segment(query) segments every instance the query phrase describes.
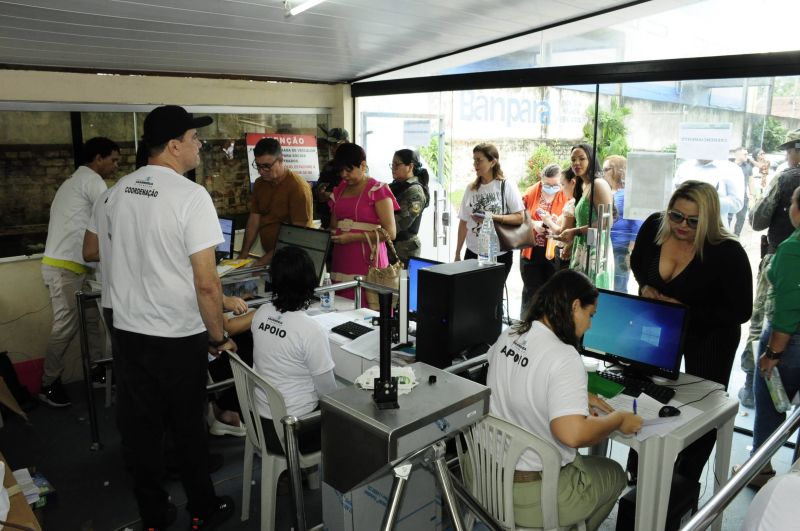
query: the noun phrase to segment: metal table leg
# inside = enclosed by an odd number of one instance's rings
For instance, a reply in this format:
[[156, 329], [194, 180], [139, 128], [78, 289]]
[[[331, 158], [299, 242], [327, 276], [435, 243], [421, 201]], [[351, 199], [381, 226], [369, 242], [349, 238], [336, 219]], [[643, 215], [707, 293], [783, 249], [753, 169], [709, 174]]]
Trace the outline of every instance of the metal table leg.
[[99, 437], [99, 431], [96, 408], [91, 377], [91, 362], [88, 343], [88, 335], [85, 316], [85, 302], [87, 299], [86, 295], [82, 290], [75, 293], [79, 323], [80, 345], [84, 380], [92, 443], [90, 447], [90, 451], [96, 451], [102, 448]]

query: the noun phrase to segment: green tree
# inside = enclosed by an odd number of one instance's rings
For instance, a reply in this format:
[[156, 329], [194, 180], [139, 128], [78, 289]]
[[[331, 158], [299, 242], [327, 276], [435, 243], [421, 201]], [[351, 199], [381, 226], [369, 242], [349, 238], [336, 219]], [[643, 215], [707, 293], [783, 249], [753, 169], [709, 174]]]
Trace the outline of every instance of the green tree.
[[750, 139], [750, 145], [752, 149], [757, 150], [759, 146], [767, 153], [778, 151], [778, 147], [782, 144], [787, 133], [787, 128], [782, 125], [780, 121], [772, 117], [767, 117], [764, 121], [753, 127]]
[[[419, 148], [419, 152], [420, 156], [434, 175], [439, 171], [439, 135], [432, 135], [429, 144]], [[444, 157], [443, 170], [443, 175], [440, 176], [440, 182], [445, 189], [449, 191], [449, 186], [451, 177], [452, 165], [452, 156], [450, 142], [445, 142], [443, 152]]]
[[[610, 155], [616, 155], [627, 156], [629, 149], [626, 138], [627, 132], [627, 127], [624, 119], [631, 114], [631, 109], [619, 104], [617, 98], [611, 98], [610, 109], [601, 109], [598, 115], [599, 121], [597, 145], [597, 157], [598, 165]], [[594, 121], [595, 115], [595, 106], [591, 105], [586, 111], [587, 121], [583, 129], [584, 136], [589, 144], [593, 144], [595, 125]]]
[[547, 144], [538, 144], [534, 150], [526, 165], [526, 177], [518, 182], [519, 189], [523, 192], [529, 187], [534, 184], [539, 180], [542, 171], [547, 165], [558, 162], [555, 154]]

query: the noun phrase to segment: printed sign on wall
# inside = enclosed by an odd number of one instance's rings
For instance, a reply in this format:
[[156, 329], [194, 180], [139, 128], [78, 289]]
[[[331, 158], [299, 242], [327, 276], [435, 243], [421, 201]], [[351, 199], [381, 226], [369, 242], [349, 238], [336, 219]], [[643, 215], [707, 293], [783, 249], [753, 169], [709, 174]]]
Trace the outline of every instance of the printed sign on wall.
[[254, 159], [253, 150], [258, 141], [264, 138], [274, 138], [279, 141], [282, 149], [284, 164], [294, 172], [308, 181], [317, 181], [319, 174], [319, 161], [317, 153], [317, 138], [312, 135], [247, 133], [246, 137], [248, 164], [251, 185], [260, 176], [254, 166]]

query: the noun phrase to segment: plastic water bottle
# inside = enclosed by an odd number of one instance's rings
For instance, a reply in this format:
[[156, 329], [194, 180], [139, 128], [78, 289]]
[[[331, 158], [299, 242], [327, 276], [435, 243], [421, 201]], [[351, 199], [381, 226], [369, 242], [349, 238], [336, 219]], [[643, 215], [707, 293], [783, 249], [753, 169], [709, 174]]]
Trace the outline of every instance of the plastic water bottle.
[[493, 221], [489, 212], [483, 220], [479, 234], [479, 252], [478, 259], [479, 265], [490, 264], [496, 263], [496, 258], [499, 247], [499, 242], [493, 225]]
[[[335, 293], [331, 291], [323, 293], [320, 294], [320, 308], [324, 311], [328, 312], [334, 310]], [[332, 286], [332, 279], [331, 281], [330, 273], [326, 272], [323, 276], [322, 287]]]
[[774, 404], [776, 411], [780, 413], [784, 413], [790, 409], [791, 405], [784, 387], [777, 367], [773, 367], [771, 377], [765, 379], [768, 390]]

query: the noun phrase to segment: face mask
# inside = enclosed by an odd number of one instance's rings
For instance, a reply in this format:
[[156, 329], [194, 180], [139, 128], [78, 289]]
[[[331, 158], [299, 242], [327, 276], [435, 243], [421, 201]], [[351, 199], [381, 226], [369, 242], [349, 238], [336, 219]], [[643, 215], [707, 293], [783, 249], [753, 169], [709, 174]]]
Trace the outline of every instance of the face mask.
[[542, 192], [548, 195], [553, 195], [557, 193], [560, 189], [560, 185], [556, 184], [557, 185], [549, 185], [543, 184], [542, 187]]

